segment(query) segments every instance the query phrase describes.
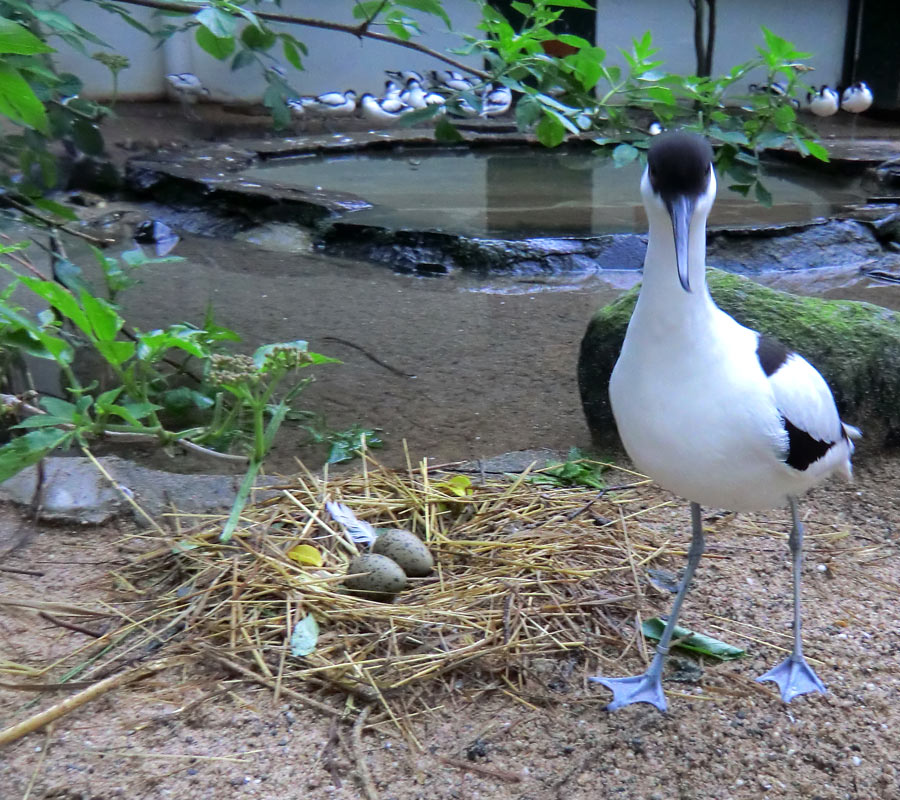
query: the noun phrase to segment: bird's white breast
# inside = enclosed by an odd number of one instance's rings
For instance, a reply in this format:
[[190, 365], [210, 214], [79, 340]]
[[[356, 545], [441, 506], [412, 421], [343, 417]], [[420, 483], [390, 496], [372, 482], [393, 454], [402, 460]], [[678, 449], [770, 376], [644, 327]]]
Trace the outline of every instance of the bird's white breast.
[[702, 313], [668, 317], [638, 304], [610, 382], [610, 399], [622, 441], [637, 468], [674, 493], [704, 505], [739, 511], [769, 508], [784, 504], [788, 496], [802, 493], [810, 484], [807, 477], [783, 463], [788, 441], [769, 381], [760, 367], [756, 352], [758, 334], [740, 325], [710, 302]]

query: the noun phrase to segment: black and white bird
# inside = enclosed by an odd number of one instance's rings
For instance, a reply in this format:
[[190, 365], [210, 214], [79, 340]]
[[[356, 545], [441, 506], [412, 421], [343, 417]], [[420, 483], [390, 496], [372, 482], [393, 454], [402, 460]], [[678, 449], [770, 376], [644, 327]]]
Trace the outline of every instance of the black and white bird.
[[424, 109], [427, 105], [425, 98], [426, 93], [422, 86], [421, 82], [415, 79], [409, 79], [406, 84], [404, 90], [400, 96], [401, 100], [407, 105], [415, 109]]
[[383, 109], [392, 112], [401, 110], [405, 105], [401, 98], [403, 87], [394, 81], [389, 79], [385, 83], [385, 88], [384, 93], [379, 103]]
[[482, 97], [482, 105], [481, 116], [486, 117], [493, 117], [500, 116], [507, 112], [510, 108], [512, 103], [512, 92], [508, 87], [500, 85], [492, 88], [488, 87], [485, 91]]
[[317, 110], [327, 117], [333, 117], [352, 116], [356, 110], [356, 92], [351, 89], [343, 93], [333, 91], [316, 96]]
[[859, 82], [853, 84], [845, 89], [841, 98], [841, 109], [856, 114], [866, 111], [872, 104], [874, 99], [871, 91], [865, 82]]
[[384, 101], [380, 101], [374, 97], [371, 93], [364, 93], [360, 99], [360, 108], [364, 118], [382, 127], [393, 125], [407, 112], [413, 109], [402, 104], [395, 110], [386, 108]]
[[316, 115], [320, 114], [320, 105], [315, 97], [307, 96], [300, 96], [302, 97], [290, 98], [285, 102], [292, 117], [296, 119], [305, 119], [309, 114]]
[[421, 73], [414, 70], [386, 70], [385, 73], [388, 77], [400, 83], [401, 85], [410, 80], [415, 80], [421, 84], [424, 84], [424, 79]]
[[796, 498], [832, 474], [851, 476], [850, 458], [858, 431], [840, 420], [831, 392], [821, 375], [804, 359], [775, 340], [743, 326], [717, 307], [708, 291], [705, 274], [706, 222], [717, 192], [710, 143], [696, 135], [679, 132], [654, 137], [640, 188], [650, 224], [642, 287], [608, 389], [620, 437], [637, 468], [665, 488], [691, 501], [692, 539], [685, 573], [652, 663], [643, 675], [625, 678], [592, 677], [614, 692], [610, 710], [641, 701], [667, 709], [660, 677], [681, 606], [705, 547], [700, 505], [739, 511], [789, 506], [793, 522], [789, 542], [793, 565], [794, 597], [793, 651], [787, 659], [758, 679], [776, 682], [786, 703], [799, 694], [826, 690], [802, 654], [800, 586], [803, 532]]
[[775, 81], [765, 84], [750, 84], [748, 88], [751, 94], [764, 95], [769, 95], [773, 97], [778, 98], [783, 102], [788, 104], [796, 109], [800, 107], [800, 102], [789, 94], [788, 85], [780, 81]]
[[186, 115], [197, 119], [197, 114], [190, 108], [196, 104], [201, 96], [209, 96], [209, 91], [203, 85], [199, 78], [191, 72], [166, 74], [166, 80], [176, 93]]
[[193, 73], [186, 72], [184, 73], [174, 73], [165, 75], [166, 80], [179, 95], [190, 96], [196, 98], [202, 95], [209, 95], [208, 91], [203, 85], [199, 78]]
[[456, 92], [469, 91], [473, 89], [475, 84], [461, 73], [454, 70], [430, 70], [429, 75], [432, 85], [435, 89], [452, 92]]
[[816, 116], [825, 117], [835, 115], [839, 109], [840, 103], [838, 92], [826, 85], [822, 85], [819, 89], [812, 92], [807, 93], [807, 107], [810, 112]]

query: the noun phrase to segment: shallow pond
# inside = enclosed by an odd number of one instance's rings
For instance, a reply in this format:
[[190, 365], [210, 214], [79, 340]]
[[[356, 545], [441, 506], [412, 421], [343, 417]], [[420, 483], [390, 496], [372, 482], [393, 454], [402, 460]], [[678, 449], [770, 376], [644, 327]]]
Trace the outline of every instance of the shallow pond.
[[[610, 159], [582, 152], [530, 150], [519, 147], [487, 151], [411, 148], [395, 152], [274, 159], [241, 173], [249, 180], [268, 180], [295, 187], [313, 187], [356, 194], [374, 205], [346, 217], [356, 223], [396, 228], [435, 229], [457, 234], [522, 237], [531, 236], [584, 235], [645, 231], [646, 220], [638, 191], [641, 169], [637, 162], [618, 169]], [[841, 207], [864, 199], [858, 177], [829, 175], [792, 165], [769, 164], [765, 183], [775, 201], [770, 209], [727, 188], [728, 179], [720, 179], [719, 196], [709, 224], [716, 226], [765, 225], [833, 216]]]

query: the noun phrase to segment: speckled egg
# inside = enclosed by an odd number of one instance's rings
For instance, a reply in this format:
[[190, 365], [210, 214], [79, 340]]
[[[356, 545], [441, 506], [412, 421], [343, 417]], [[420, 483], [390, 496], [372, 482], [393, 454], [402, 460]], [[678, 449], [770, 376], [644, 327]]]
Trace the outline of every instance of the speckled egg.
[[423, 577], [431, 574], [434, 568], [434, 558], [424, 543], [415, 535], [405, 530], [399, 529], [390, 529], [379, 535], [372, 548], [373, 552], [387, 557], [398, 563], [408, 577]]
[[344, 585], [352, 592], [375, 596], [382, 600], [394, 595], [406, 588], [407, 580], [406, 575], [401, 567], [390, 558], [383, 555], [368, 553], [354, 558], [348, 566], [348, 574], [362, 573], [366, 574], [349, 577], [344, 581]]

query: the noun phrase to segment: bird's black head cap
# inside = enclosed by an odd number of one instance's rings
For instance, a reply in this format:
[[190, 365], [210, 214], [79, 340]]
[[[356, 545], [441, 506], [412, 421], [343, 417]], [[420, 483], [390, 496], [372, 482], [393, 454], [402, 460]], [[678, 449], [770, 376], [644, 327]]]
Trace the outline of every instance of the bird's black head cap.
[[656, 137], [650, 147], [648, 155], [649, 179], [654, 192], [664, 198], [680, 195], [699, 196], [707, 190], [713, 157], [713, 151], [708, 141], [699, 135], [683, 132], [673, 132]]

